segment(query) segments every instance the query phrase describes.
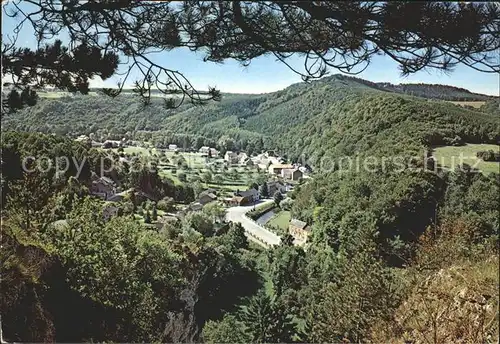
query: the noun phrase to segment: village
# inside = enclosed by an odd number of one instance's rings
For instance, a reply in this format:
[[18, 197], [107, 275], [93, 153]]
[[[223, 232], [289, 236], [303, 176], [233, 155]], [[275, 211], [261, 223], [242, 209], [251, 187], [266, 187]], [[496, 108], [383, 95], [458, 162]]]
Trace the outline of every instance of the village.
[[[227, 212], [238, 207], [246, 212], [240, 214], [246, 217], [247, 210], [257, 212], [258, 218], [252, 218], [256, 225], [273, 233], [278, 237], [289, 232], [294, 238], [296, 244], [305, 244], [310, 231], [307, 223], [291, 218], [291, 205], [294, 201], [288, 196], [296, 185], [304, 183], [310, 176], [311, 171], [306, 167], [296, 163], [290, 163], [272, 151], [268, 151], [250, 156], [243, 152], [224, 151], [224, 155], [214, 147], [202, 146], [197, 150], [181, 148], [174, 143], [163, 149], [153, 147], [146, 142], [119, 140], [113, 141], [109, 140], [99, 143], [81, 135], [76, 140], [98, 149], [119, 155], [122, 162], [126, 162], [135, 157], [148, 157], [155, 160], [161, 176], [170, 179], [177, 185], [188, 185], [195, 188], [195, 200], [188, 203], [175, 201], [171, 199], [159, 199], [146, 189], [136, 188], [123, 189], [119, 180], [108, 175], [94, 176], [90, 190], [90, 194], [103, 200], [103, 216], [106, 221], [123, 212], [123, 205], [132, 198], [134, 202], [134, 218], [146, 226], [159, 230], [169, 223], [182, 220], [188, 213], [203, 212], [212, 215], [215, 225], [222, 226], [227, 224]], [[239, 218], [232, 221], [243, 220]]]

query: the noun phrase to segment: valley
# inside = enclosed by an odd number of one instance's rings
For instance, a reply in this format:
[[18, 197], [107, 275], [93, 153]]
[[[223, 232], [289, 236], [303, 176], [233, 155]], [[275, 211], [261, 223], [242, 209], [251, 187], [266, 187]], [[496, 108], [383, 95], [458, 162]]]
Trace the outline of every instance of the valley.
[[0, 140], [0, 288], [0, 343], [402, 343], [421, 344], [500, 343], [500, 266], [500, 99], [499, 95], [500, 7], [494, 2], [424, 1], [341, 2], [331, 1], [75, 1], [2, 1], [2, 93]]
[[[142, 314], [124, 321], [134, 329], [144, 329], [142, 322], [161, 318], [165, 309], [179, 331], [167, 330], [165, 336], [173, 341], [200, 340], [217, 343], [222, 338], [248, 338], [253, 323], [246, 307], [256, 307], [263, 302], [272, 306], [277, 318], [266, 323], [292, 328], [278, 333], [289, 341], [298, 341], [305, 330], [310, 341], [333, 338], [328, 329], [336, 326], [348, 332], [362, 327], [365, 338], [399, 338], [399, 332], [380, 331], [395, 314], [423, 313], [418, 288], [440, 271], [446, 271], [446, 289], [434, 284], [423, 297], [430, 297], [470, 286], [452, 275], [456, 268], [469, 270], [476, 286], [471, 295], [491, 294], [490, 278], [498, 232], [499, 146], [498, 99], [434, 85], [403, 86], [377, 84], [337, 75], [309, 83], [298, 83], [278, 92], [258, 95], [230, 94], [204, 105], [184, 104], [177, 109], [166, 109], [159, 97], [146, 107], [129, 93], [112, 98], [96, 93], [90, 96], [42, 96], [35, 105], [7, 115], [2, 120], [2, 176], [5, 192], [6, 246], [16, 258], [15, 269], [32, 264], [32, 252], [47, 258], [54, 246], [68, 277], [61, 296], [91, 310], [98, 306], [106, 310], [95, 316], [105, 323], [115, 323], [114, 311]], [[27, 276], [43, 275], [41, 282], [24, 282], [13, 277], [14, 282], [34, 291], [55, 289], [61, 281], [34, 268]], [[97, 323], [91, 331], [95, 338], [143, 338], [117, 328], [100, 337]], [[36, 306], [47, 310], [54, 296], [42, 291]], [[20, 166], [34, 158], [33, 173], [27, 173]], [[77, 340], [71, 332], [58, 335], [59, 340]], [[344, 315], [344, 308], [362, 316], [357, 320]], [[450, 294], [438, 307], [448, 307], [455, 296]], [[370, 299], [363, 307], [345, 300]], [[57, 271], [58, 266], [45, 259], [47, 271]], [[455, 333], [449, 322], [441, 324], [444, 332]], [[13, 320], [21, 310], [13, 307], [7, 309]], [[179, 314], [192, 314], [197, 324], [185, 320]], [[67, 167], [60, 160], [72, 157], [76, 163]], [[57, 169], [43, 169], [42, 157]], [[41, 316], [43, 327], [49, 326], [51, 318]], [[187, 301], [177, 295], [190, 295], [198, 301]], [[497, 328], [490, 325], [483, 333], [493, 333]], [[65, 309], [54, 309], [53, 314], [63, 314]], [[11, 335], [13, 322], [6, 322]], [[12, 290], [8, 298], [19, 297]], [[131, 270], [132, 274], [113, 272]], [[336, 316], [345, 323], [335, 323]]]

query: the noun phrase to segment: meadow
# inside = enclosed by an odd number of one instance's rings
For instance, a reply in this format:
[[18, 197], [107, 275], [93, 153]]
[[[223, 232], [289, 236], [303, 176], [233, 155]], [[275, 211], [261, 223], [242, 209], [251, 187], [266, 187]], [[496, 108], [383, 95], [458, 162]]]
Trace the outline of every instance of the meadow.
[[500, 166], [500, 162], [486, 162], [476, 157], [477, 152], [492, 150], [497, 152], [500, 151], [500, 146], [491, 144], [467, 144], [463, 146], [448, 146], [436, 147], [433, 154], [438, 164], [445, 167], [453, 169], [460, 164], [461, 161], [474, 167], [486, 174], [492, 173], [494, 172], [499, 173]]
[[465, 105], [471, 106], [475, 108], [479, 108], [486, 103], [484, 102], [486, 101], [450, 101], [451, 103], [462, 106], [467, 106]]

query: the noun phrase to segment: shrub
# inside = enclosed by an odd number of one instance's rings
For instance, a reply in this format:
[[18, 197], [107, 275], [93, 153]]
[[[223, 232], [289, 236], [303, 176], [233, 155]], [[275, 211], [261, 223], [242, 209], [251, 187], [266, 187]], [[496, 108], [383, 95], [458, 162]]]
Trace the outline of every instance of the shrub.
[[294, 200], [288, 197], [287, 196], [280, 204], [280, 208], [283, 210], [290, 211], [293, 205]]
[[186, 173], [181, 172], [181, 173], [178, 174], [178, 177], [180, 181], [185, 182], [187, 181], [187, 178]]
[[157, 207], [158, 209], [166, 212], [170, 212], [175, 210], [175, 202], [173, 198], [171, 197], [166, 197], [164, 198], [158, 202]]
[[492, 150], [487, 150], [489, 151], [480, 151], [476, 153], [476, 156], [484, 161], [489, 161], [500, 162], [500, 152], [496, 152]]

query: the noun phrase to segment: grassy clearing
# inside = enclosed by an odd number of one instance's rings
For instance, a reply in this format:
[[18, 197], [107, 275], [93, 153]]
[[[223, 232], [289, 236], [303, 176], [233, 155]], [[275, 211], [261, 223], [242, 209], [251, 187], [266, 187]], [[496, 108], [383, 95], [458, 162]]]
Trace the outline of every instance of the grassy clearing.
[[177, 175], [177, 174], [172, 173], [172, 171], [165, 169], [160, 169], [158, 172], [158, 173], [161, 177], [165, 177], [172, 180], [173, 181], [175, 185], [182, 185], [183, 183], [184, 182], [180, 181]]
[[487, 174], [495, 172], [499, 173], [500, 166], [500, 162], [486, 162], [476, 157], [477, 152], [490, 150], [499, 151], [500, 147], [499, 145], [485, 144], [467, 144], [463, 146], [450, 146], [436, 147], [433, 154], [436, 160], [439, 165], [453, 169], [463, 162], [482, 171], [483, 173]]
[[280, 211], [271, 218], [267, 223], [268, 226], [277, 227], [281, 229], [286, 231], [288, 229], [290, 220], [291, 219], [291, 215], [290, 211]]
[[471, 106], [475, 108], [479, 108], [486, 102], [482, 101], [449, 101], [452, 103], [457, 105], [464, 106], [466, 105]]

